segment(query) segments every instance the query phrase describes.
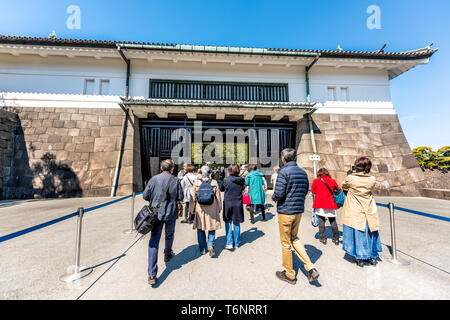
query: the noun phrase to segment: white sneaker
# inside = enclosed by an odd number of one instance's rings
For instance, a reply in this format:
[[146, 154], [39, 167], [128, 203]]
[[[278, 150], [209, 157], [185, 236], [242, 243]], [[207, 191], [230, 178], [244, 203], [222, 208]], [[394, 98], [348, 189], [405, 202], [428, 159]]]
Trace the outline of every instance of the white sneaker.
[[226, 244], [225, 249], [229, 250], [233, 250], [234, 249], [233, 245], [227, 245]]

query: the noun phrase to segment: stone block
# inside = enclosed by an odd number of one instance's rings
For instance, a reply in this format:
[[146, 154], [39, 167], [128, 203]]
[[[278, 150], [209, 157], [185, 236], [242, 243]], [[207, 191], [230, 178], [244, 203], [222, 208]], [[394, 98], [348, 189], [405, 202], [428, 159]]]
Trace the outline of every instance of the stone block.
[[406, 155], [401, 157], [402, 161], [402, 168], [408, 169], [413, 168], [415, 168], [419, 166], [417, 161], [414, 155], [412, 154], [408, 155]]
[[90, 129], [97, 129], [99, 128], [99, 124], [96, 122], [86, 122], [87, 126], [86, 127]]
[[73, 137], [73, 143], [78, 145], [79, 144], [85, 143], [84, 142], [84, 137], [82, 136], [75, 136], [77, 137]]
[[133, 170], [132, 166], [124, 166], [123, 164], [120, 170], [120, 171], [118, 183], [121, 184], [132, 184], [133, 180]]
[[77, 123], [75, 122], [77, 121], [68, 120], [70, 121], [65, 121], [64, 123], [64, 127], [69, 129], [73, 129], [76, 128]]
[[123, 121], [123, 117], [121, 116], [110, 116], [110, 126], [122, 126]]
[[91, 134], [91, 129], [85, 128], [87, 129], [80, 129], [80, 136], [90, 136]]
[[83, 143], [92, 143], [92, 145], [95, 141], [95, 137], [93, 136], [84, 136], [83, 139]]
[[33, 120], [32, 123], [32, 127], [37, 128], [38, 128], [42, 127], [42, 120]]
[[53, 120], [52, 127], [57, 128], [63, 128], [64, 126], [64, 121], [60, 120]]
[[94, 144], [92, 143], [87, 143], [85, 144], [78, 144], [76, 147], [75, 151], [78, 152], [93, 152], [94, 150]]
[[106, 109], [105, 112], [106, 115], [115, 116], [119, 116], [123, 115], [123, 112], [121, 108], [119, 107], [115, 109]]
[[133, 185], [131, 184], [127, 184], [123, 185], [119, 185], [117, 188], [116, 193], [117, 196], [126, 196], [132, 193], [133, 191]]
[[91, 187], [92, 189], [103, 188], [107, 187], [111, 188], [112, 184], [113, 174], [112, 175], [113, 170], [111, 169], [107, 169], [103, 170], [95, 170], [92, 174], [92, 182]]
[[53, 151], [57, 151], [64, 150], [65, 148], [65, 144], [63, 143], [52, 143], [51, 145], [50, 143], [49, 150]]
[[110, 125], [110, 116], [99, 116], [98, 118], [99, 122], [99, 126], [101, 127], [105, 127]]
[[74, 137], [79, 136], [80, 132], [80, 129], [75, 128], [73, 129], [69, 129], [68, 131], [68, 135]]
[[98, 116], [107, 114], [107, 109], [103, 108], [95, 108], [90, 110], [90, 113], [94, 115], [98, 115]]
[[426, 180], [425, 179], [425, 175], [421, 168], [418, 165], [417, 167], [409, 169], [408, 172], [414, 182], [418, 182]]
[[89, 114], [85, 114], [84, 117], [84, 121], [88, 122], [97, 123], [98, 123], [98, 116], [96, 115]]
[[67, 161], [69, 156], [69, 151], [65, 150], [60, 150], [62, 151], [57, 151], [56, 154], [56, 160], [59, 161]]
[[83, 161], [81, 160], [79, 161], [74, 161], [71, 166], [73, 171], [78, 172], [83, 171], [87, 171], [89, 168], [89, 163], [87, 161]]
[[81, 153], [80, 160], [83, 160], [88, 161], [89, 159], [90, 153], [86, 152], [87, 153]]
[[382, 140], [384, 145], [401, 144], [407, 143], [406, 139], [403, 133], [385, 133], [387, 134], [382, 134], [381, 137]]
[[49, 117], [49, 113], [45, 112], [39, 112], [38, 119], [42, 120], [50, 118]]
[[105, 138], [100, 137], [96, 137], [95, 139], [94, 148], [94, 152], [99, 152], [112, 151], [119, 150], [117, 149], [117, 145], [119, 142], [119, 138], [117, 137], [103, 137]]
[[59, 114], [55, 113], [50, 113], [49, 116], [48, 120], [59, 120]]
[[61, 136], [57, 135], [56, 135], [52, 134], [54, 135], [49, 135], [48, 139], [47, 140], [48, 143], [60, 143], [61, 141]]
[[94, 170], [110, 168], [114, 168], [116, 164], [118, 153], [119, 152], [93, 152], [95, 153], [90, 153], [89, 162], [89, 163], [91, 170]]
[[66, 133], [65, 135], [61, 135], [61, 142], [66, 143], [72, 143], [73, 141], [73, 139], [74, 137], [66, 135], [68, 134]]
[[103, 137], [120, 137], [121, 133], [121, 127], [102, 127], [104, 128], [100, 128], [100, 136]]
[[73, 113], [75, 114], [71, 114], [71, 120], [76, 121], [80, 121], [84, 120], [84, 116], [83, 114]]
[[71, 120], [71, 115], [65, 112], [61, 113], [60, 112], [59, 119], [59, 120], [63, 121], [67, 121]]
[[84, 121], [77, 121], [76, 124], [76, 128], [83, 129], [88, 128], [88, 125], [89, 123], [83, 120]]
[[381, 158], [379, 157], [386, 158], [391, 158], [392, 156], [391, 150], [388, 147], [384, 146], [380, 146], [372, 149], [374, 157]]

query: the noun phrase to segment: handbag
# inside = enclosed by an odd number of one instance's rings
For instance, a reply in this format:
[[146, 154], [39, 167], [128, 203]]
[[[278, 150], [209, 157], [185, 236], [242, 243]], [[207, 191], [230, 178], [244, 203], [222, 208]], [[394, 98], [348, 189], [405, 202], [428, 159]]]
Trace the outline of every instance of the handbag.
[[161, 195], [157, 207], [151, 207], [146, 205], [140, 210], [136, 217], [134, 221], [134, 225], [137, 232], [144, 235], [148, 233], [153, 229], [155, 225], [158, 220], [158, 215], [159, 209], [162, 203], [166, 197], [169, 187], [171, 183], [175, 177], [171, 176], [164, 191]]
[[342, 190], [336, 189], [338, 192], [336, 193], [332, 192], [332, 191], [326, 183], [322, 178], [320, 178], [332, 195], [335, 202], [339, 209], [340, 208], [344, 205], [344, 204], [346, 197], [346, 196]]
[[243, 204], [246, 205], [250, 205], [251, 203], [251, 201], [249, 193], [249, 188], [248, 186], [244, 189], [243, 196]]
[[319, 223], [318, 220], [318, 216], [314, 208], [313, 209], [312, 214], [311, 223], [313, 227], [317, 227]]

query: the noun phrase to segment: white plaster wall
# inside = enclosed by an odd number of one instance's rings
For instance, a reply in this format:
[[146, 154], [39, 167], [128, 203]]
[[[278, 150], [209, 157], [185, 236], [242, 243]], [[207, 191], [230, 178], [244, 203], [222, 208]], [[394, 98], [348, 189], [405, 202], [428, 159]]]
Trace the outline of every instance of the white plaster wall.
[[126, 72], [122, 61], [118, 59], [106, 59], [96, 60], [95, 58], [85, 57], [70, 58], [61, 56], [43, 57], [32, 55], [22, 55], [18, 57], [7, 54], [0, 54], [0, 91], [5, 92], [55, 93], [56, 94], [83, 94], [85, 79], [95, 79], [95, 95], [99, 92], [100, 79], [105, 79], [110, 81], [109, 90], [109, 94], [114, 95], [124, 95], [125, 90]]
[[339, 68], [331, 67], [322, 67], [318, 66], [313, 68], [310, 74], [310, 80], [311, 100], [317, 102], [324, 103], [328, 101], [328, 87], [335, 87], [336, 91], [337, 101], [342, 100], [340, 96], [340, 87], [347, 87], [349, 91], [349, 101], [391, 101], [390, 88], [390, 84], [387, 71], [379, 70], [375, 68], [357, 68], [343, 67]]
[[[94, 94], [98, 94], [100, 79], [110, 80], [109, 95], [123, 96], [125, 92], [126, 70], [125, 63], [119, 58], [110, 58], [96, 59], [92, 57], [81, 57], [69, 58], [65, 56], [54, 56], [42, 57], [35, 55], [25, 55], [15, 56], [8, 54], [0, 54], [0, 92], [24, 92], [66, 94], [83, 94], [85, 79], [96, 79]], [[303, 66], [267, 65], [249, 64], [209, 63], [179, 61], [179, 62], [156, 60], [150, 61], [136, 59], [132, 61], [130, 85], [130, 95], [147, 98], [149, 93], [149, 79], [211, 80], [217, 81], [258, 82], [288, 83], [290, 101], [296, 102], [306, 101], [305, 71]], [[373, 68], [343, 67], [339, 68], [316, 65], [310, 72], [311, 101], [324, 105], [328, 99], [327, 87], [335, 86], [339, 100], [340, 87], [348, 87], [350, 101], [369, 102], [391, 102], [390, 87], [387, 71]], [[364, 109], [364, 102], [360, 106]]]

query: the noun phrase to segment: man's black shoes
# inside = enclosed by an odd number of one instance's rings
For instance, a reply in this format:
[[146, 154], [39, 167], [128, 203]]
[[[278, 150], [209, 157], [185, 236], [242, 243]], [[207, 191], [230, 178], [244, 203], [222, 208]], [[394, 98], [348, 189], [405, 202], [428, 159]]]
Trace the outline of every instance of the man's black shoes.
[[172, 250], [169, 254], [165, 254], [164, 257], [164, 262], [169, 262], [175, 255]]
[[364, 267], [365, 264], [364, 264], [363, 260], [359, 259], [355, 259], [356, 265], [360, 267]]
[[319, 273], [319, 272], [314, 268], [309, 271], [308, 272], [308, 280], [309, 282], [313, 282], [317, 280], [318, 279], [320, 274]]
[[286, 282], [292, 285], [295, 285], [297, 281], [296, 279], [291, 279], [286, 276], [286, 271], [277, 271], [276, 273], [276, 277], [281, 280]]

